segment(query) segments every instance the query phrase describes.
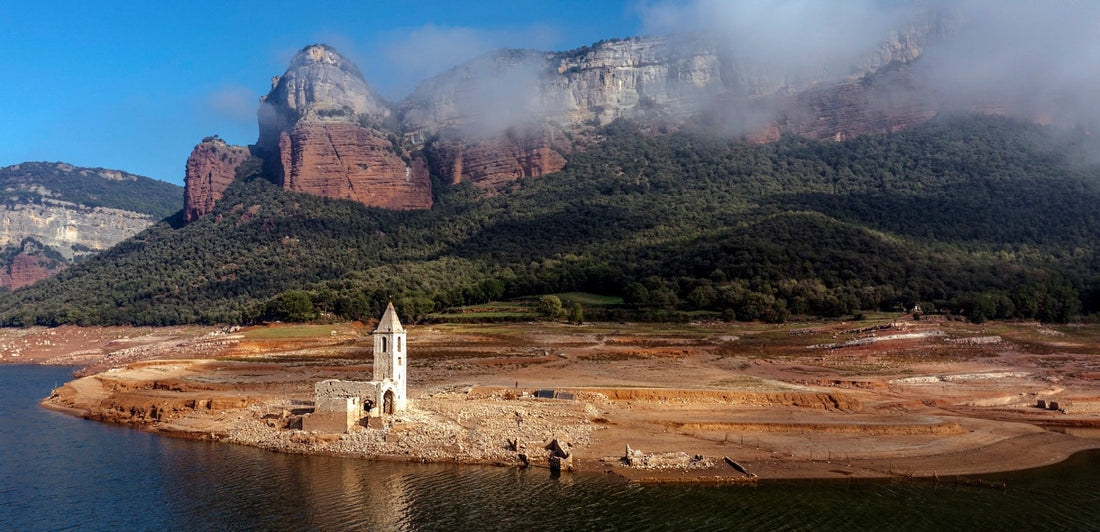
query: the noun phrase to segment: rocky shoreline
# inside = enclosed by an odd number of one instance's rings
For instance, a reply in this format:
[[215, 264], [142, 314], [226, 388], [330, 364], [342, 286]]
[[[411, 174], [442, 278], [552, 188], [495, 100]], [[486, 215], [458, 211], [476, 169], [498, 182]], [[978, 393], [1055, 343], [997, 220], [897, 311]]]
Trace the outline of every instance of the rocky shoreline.
[[[927, 418], [865, 419], [857, 411], [798, 406], [701, 405], [708, 411], [735, 409], [766, 414], [771, 421], [743, 422], [737, 425], [638, 420], [628, 425], [630, 416], [655, 408], [693, 418], [699, 406], [665, 390], [664, 403], [614, 400], [600, 391], [574, 390], [575, 400], [552, 400], [521, 397], [506, 388], [470, 388], [419, 393], [410, 410], [383, 418], [382, 424], [356, 426], [347, 435], [301, 431], [302, 418], [311, 412], [308, 399], [280, 398], [277, 393], [251, 395], [235, 392], [223, 398], [204, 390], [212, 399], [192, 399], [193, 392], [173, 381], [204, 374], [204, 367], [217, 366], [208, 376], [213, 383], [228, 371], [227, 364], [204, 361], [164, 361], [82, 378], [58, 388], [42, 405], [88, 419], [117, 423], [170, 436], [243, 444], [278, 452], [327, 455], [363, 459], [549, 468], [555, 442], [574, 457], [568, 470], [614, 474], [634, 482], [659, 483], [675, 482], [706, 483], [754, 482], [758, 479], [920, 477], [986, 473], [1035, 467], [1060, 461], [1081, 450], [1100, 447], [1100, 442], [1047, 431], [1032, 425], [960, 418], [947, 421]], [[785, 450], [793, 439], [802, 441], [809, 454]], [[629, 397], [654, 397], [658, 390], [641, 390]], [[256, 364], [242, 364], [240, 371], [256, 374]]]
[[[371, 380], [369, 326], [349, 324], [262, 327], [228, 330], [209, 328], [67, 328], [0, 331], [0, 343], [21, 352], [9, 362], [85, 364], [80, 377], [55, 390], [42, 404], [75, 415], [173, 436], [223, 441], [291, 453], [324, 454], [368, 459], [548, 467], [554, 440], [568, 453], [577, 471], [610, 473], [639, 482], [743, 482], [752, 479], [914, 477], [979, 474], [1044, 466], [1100, 445], [1100, 403], [1093, 374], [1096, 331], [1094, 327], [1052, 329], [1036, 324], [996, 325], [995, 335], [988, 327], [924, 319], [919, 322], [880, 321], [851, 326], [842, 322], [792, 325], [690, 325], [659, 329], [643, 324], [599, 324], [577, 327], [558, 324], [440, 325], [409, 328], [409, 410], [334, 435], [301, 431], [302, 419], [312, 411], [314, 384], [325, 379]], [[547, 387], [570, 399], [536, 399], [533, 392]]]

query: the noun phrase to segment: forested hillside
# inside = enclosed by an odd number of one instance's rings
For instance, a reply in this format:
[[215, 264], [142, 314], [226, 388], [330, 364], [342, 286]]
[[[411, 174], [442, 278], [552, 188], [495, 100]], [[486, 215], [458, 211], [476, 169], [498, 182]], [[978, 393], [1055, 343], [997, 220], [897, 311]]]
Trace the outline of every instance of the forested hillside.
[[9, 203], [18, 199], [39, 201], [42, 197], [74, 203], [87, 207], [106, 207], [153, 215], [158, 218], [169, 216], [179, 209], [182, 192], [181, 187], [146, 177], [115, 170], [77, 167], [62, 163], [29, 162], [0, 169], [0, 187]]
[[466, 184], [448, 188], [435, 183], [435, 205], [431, 211], [392, 211], [283, 191], [258, 174], [233, 182], [210, 215], [184, 227], [166, 221], [79, 265], [0, 299], [0, 322], [10, 325], [57, 324], [240, 322], [255, 319], [307, 319], [322, 312], [350, 318], [374, 314], [390, 295], [406, 314], [499, 298], [578, 290], [623, 295], [628, 307], [643, 317], [662, 318], [677, 310], [707, 310], [727, 318], [781, 321], [795, 314], [838, 316], [861, 310], [922, 306], [960, 313], [973, 319], [1018, 318], [1064, 321], [1100, 310], [1100, 167], [1079, 158], [1082, 136], [1052, 138], [1046, 129], [1001, 118], [977, 117], [938, 120], [906, 132], [827, 144], [794, 137], [758, 146], [688, 131], [656, 136], [641, 133], [636, 125], [620, 121], [602, 130], [603, 140], [573, 155], [563, 172], [519, 181], [501, 194], [485, 197]]

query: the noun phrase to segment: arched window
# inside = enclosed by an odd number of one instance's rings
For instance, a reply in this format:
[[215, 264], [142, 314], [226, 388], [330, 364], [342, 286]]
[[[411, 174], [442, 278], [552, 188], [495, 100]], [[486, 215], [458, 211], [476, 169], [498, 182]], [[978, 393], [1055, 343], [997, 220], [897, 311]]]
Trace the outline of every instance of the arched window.
[[387, 339], [384, 335], [381, 340], [381, 350], [383, 353], [387, 352]]
[[401, 352], [402, 350], [402, 338], [397, 336], [396, 341], [396, 348], [395, 352]]

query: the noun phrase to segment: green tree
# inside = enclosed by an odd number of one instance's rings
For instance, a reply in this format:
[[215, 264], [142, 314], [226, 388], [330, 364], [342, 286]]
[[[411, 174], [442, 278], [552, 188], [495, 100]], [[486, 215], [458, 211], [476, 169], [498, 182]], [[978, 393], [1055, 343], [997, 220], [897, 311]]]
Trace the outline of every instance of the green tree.
[[312, 301], [308, 293], [300, 290], [290, 290], [280, 294], [269, 301], [266, 306], [264, 317], [270, 320], [294, 322], [308, 321], [314, 318], [315, 314]]
[[569, 322], [573, 324], [578, 325], [583, 324], [584, 320], [583, 309], [582, 305], [578, 302], [574, 302], [570, 307], [567, 316]]
[[405, 297], [397, 300], [396, 305], [399, 315], [412, 322], [416, 323], [421, 321], [430, 313], [434, 310], [434, 300], [424, 297]]
[[540, 297], [539, 297], [536, 303], [536, 309], [540, 316], [549, 319], [557, 318], [562, 312], [562, 305], [561, 301], [557, 296], [549, 295], [545, 295]]
[[498, 300], [504, 296], [504, 284], [500, 279], [484, 279], [480, 284], [481, 291], [488, 300]]
[[624, 301], [627, 305], [637, 308], [649, 305], [649, 290], [642, 284], [638, 282], [631, 282], [626, 288], [623, 295]]

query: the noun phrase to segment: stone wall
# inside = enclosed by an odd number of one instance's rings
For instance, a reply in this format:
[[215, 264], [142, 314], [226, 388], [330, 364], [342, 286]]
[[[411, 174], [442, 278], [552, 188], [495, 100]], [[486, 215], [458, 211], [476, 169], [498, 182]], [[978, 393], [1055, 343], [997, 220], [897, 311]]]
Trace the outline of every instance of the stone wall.
[[374, 382], [356, 381], [348, 381], [331, 379], [329, 380], [321, 381], [315, 384], [315, 397], [319, 400], [330, 398], [338, 398], [357, 397], [364, 403], [374, 401], [378, 394], [378, 383]]

